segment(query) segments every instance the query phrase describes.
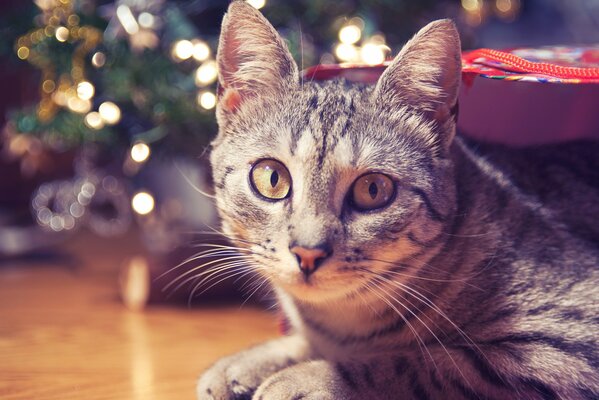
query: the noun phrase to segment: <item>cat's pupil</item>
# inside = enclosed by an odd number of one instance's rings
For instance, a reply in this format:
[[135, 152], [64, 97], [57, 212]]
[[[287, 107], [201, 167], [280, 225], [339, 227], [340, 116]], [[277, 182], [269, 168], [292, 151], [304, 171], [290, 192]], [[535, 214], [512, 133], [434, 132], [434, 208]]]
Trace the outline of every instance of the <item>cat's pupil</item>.
[[376, 184], [377, 183], [372, 182], [369, 186], [369, 193], [372, 199], [374, 200], [376, 197], [378, 193], [378, 188]]
[[276, 187], [277, 184], [279, 180], [279, 175], [277, 171], [273, 171], [270, 177], [270, 181], [271, 185], [273, 188]]

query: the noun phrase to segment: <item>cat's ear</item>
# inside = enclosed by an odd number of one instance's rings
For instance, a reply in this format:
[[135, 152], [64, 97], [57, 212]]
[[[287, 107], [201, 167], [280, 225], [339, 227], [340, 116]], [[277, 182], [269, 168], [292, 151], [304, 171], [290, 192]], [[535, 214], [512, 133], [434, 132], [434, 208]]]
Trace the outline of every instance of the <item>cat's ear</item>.
[[223, 20], [217, 54], [217, 59], [219, 71], [219, 91], [218, 112], [220, 117], [226, 118], [227, 114], [234, 113], [245, 104], [253, 101], [259, 96], [263, 98], [271, 98], [299, 82], [299, 75], [297, 66], [283, 40], [274, 28], [263, 16], [259, 11], [244, 1], [234, 1], [230, 5]]
[[455, 25], [451, 20], [446, 19], [432, 22], [420, 30], [403, 48], [380, 78], [375, 89], [376, 102], [380, 107], [396, 110], [402, 107], [408, 107], [415, 110], [430, 119], [436, 122], [441, 134], [446, 137], [434, 139], [447, 147], [455, 135], [455, 116], [457, 109], [456, 105], [461, 77], [461, 48], [459, 35]]

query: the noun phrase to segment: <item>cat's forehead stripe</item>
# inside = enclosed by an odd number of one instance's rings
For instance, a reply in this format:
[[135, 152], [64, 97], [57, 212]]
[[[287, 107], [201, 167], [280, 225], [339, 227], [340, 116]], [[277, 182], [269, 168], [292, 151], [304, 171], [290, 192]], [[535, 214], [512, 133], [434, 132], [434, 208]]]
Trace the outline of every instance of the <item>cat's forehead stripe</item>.
[[[305, 114], [301, 120], [300, 127], [294, 131], [290, 143], [290, 150], [291, 154], [305, 151], [300, 150], [300, 143], [307, 144], [307, 140], [302, 140], [302, 135], [311, 135], [314, 143], [310, 146], [317, 158], [317, 165], [321, 168], [328, 154], [336, 154], [335, 149], [340, 139], [346, 136], [352, 125], [352, 119], [356, 111], [354, 97], [362, 95], [358, 89], [348, 89], [344, 82], [335, 81], [322, 84], [306, 85], [302, 101]], [[347, 154], [343, 159], [348, 159]]]

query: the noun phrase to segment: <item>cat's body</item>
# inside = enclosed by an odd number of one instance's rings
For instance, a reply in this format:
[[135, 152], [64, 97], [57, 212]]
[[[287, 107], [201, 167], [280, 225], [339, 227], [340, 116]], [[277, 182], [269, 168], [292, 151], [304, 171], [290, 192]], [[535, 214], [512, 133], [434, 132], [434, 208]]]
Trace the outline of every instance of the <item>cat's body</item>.
[[[522, 150], [485, 146], [454, 137], [454, 107], [457, 94], [459, 42], [451, 23], [441, 22], [426, 28], [408, 44], [375, 86], [351, 85], [342, 81], [300, 83], [296, 67], [273, 28], [246, 4], [234, 2], [224, 23], [219, 56], [222, 89], [218, 113], [221, 130], [212, 154], [218, 204], [226, 232], [251, 256], [257, 270], [271, 281], [292, 328], [290, 335], [219, 361], [199, 379], [199, 399], [431, 399], [590, 399], [599, 397], [599, 292], [599, 144], [583, 143]], [[268, 196], [261, 192], [264, 182], [254, 175], [263, 160], [277, 160], [266, 167]], [[280, 192], [281, 179], [288, 185], [287, 192]], [[394, 181], [394, 191], [385, 186]]]

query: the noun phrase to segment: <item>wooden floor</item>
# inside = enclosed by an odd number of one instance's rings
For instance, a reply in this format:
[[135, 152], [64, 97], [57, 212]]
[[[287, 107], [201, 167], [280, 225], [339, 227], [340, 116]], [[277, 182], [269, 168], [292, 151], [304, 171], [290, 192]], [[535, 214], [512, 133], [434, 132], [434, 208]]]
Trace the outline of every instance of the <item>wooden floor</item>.
[[219, 357], [277, 335], [276, 322], [274, 316], [251, 306], [209, 306], [190, 309], [184, 306], [163, 305], [150, 307], [141, 313], [125, 310], [118, 299], [114, 265], [119, 257], [112, 251], [96, 247], [79, 261], [94, 267], [70, 269], [60, 265], [0, 264], [0, 399], [87, 399], [126, 400], [194, 399], [195, 381], [199, 373]]

